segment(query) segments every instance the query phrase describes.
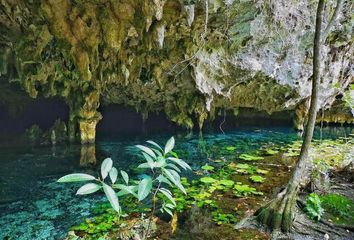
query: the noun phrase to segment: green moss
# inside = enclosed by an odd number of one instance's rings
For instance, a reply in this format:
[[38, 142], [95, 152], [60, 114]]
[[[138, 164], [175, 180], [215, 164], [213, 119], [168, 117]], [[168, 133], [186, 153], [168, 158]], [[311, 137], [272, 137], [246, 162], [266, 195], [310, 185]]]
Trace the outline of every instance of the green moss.
[[322, 201], [322, 206], [327, 214], [327, 218], [329, 218], [336, 223], [341, 224], [353, 225], [354, 223], [354, 201], [342, 195], [336, 194], [327, 194], [325, 195], [320, 197], [321, 203]]

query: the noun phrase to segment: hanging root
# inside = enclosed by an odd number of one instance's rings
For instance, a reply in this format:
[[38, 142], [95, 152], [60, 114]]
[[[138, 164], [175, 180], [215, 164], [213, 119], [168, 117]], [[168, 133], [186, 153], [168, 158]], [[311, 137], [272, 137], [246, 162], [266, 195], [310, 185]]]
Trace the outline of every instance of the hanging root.
[[286, 188], [285, 190], [278, 194], [278, 196], [263, 207], [258, 210], [255, 214], [258, 221], [263, 224], [268, 226], [272, 231], [274, 235], [277, 235], [280, 231], [285, 232], [289, 232], [294, 221], [296, 198], [296, 191], [288, 192]]

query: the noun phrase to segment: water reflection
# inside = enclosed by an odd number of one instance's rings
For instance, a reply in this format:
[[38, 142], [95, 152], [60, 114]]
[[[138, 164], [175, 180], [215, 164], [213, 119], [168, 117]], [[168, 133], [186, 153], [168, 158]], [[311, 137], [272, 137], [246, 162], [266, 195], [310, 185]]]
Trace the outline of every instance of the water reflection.
[[95, 166], [97, 162], [96, 155], [96, 145], [94, 144], [84, 144], [86, 145], [81, 145], [81, 149], [80, 166], [82, 167]]

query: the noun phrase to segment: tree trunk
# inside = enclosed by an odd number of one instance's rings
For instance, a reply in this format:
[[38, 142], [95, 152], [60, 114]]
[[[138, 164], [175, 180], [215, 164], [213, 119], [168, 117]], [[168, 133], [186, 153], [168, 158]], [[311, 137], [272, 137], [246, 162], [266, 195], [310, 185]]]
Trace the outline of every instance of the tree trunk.
[[[255, 214], [260, 222], [269, 226], [275, 235], [281, 230], [284, 232], [289, 232], [293, 223], [294, 217], [294, 211], [299, 185], [306, 168], [309, 152], [315, 126], [316, 118], [318, 107], [318, 92], [320, 81], [320, 72], [321, 56], [320, 52], [321, 48], [321, 44], [325, 39], [329, 31], [328, 26], [323, 36], [321, 36], [322, 26], [322, 19], [324, 8], [324, 0], [319, 0], [316, 17], [316, 22], [314, 43], [313, 56], [313, 68], [312, 91], [310, 109], [304, 138], [299, 158], [295, 169], [286, 188], [273, 200], [263, 207], [258, 210]], [[344, 0], [338, 0], [335, 12], [328, 25], [329, 27], [333, 26], [342, 8]]]

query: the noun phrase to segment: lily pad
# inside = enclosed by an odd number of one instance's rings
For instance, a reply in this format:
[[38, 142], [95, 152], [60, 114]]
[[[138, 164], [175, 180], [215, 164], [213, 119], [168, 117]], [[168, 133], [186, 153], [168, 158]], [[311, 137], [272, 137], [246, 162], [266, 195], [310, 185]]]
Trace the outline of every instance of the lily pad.
[[236, 168], [241, 169], [249, 169], [250, 167], [250, 165], [248, 164], [238, 164], [237, 163]]
[[238, 183], [234, 186], [235, 192], [234, 190], [234, 195], [238, 197], [246, 196], [250, 194], [257, 195], [263, 195], [263, 193], [256, 190], [256, 188], [251, 187], [248, 185], [240, 183]]
[[256, 156], [248, 154], [242, 154], [238, 157], [243, 160], [250, 161], [262, 160], [265, 158], [258, 156]]
[[265, 181], [265, 178], [261, 176], [257, 175], [253, 175], [250, 177], [251, 181], [252, 181], [256, 183], [261, 183]]
[[207, 164], [206, 164], [200, 168], [204, 169], [202, 170], [210, 171], [214, 170], [214, 167]]
[[268, 149], [265, 151], [265, 155], [270, 155], [268, 156], [277, 154], [280, 152], [278, 150]]
[[225, 186], [230, 187], [234, 185], [234, 181], [226, 179], [222, 179], [224, 180], [220, 180], [219, 184], [220, 182], [220, 184]]
[[266, 174], [270, 171], [260, 169], [256, 169], [256, 172], [260, 174]]
[[232, 151], [236, 150], [236, 147], [232, 146], [228, 146], [224, 148], [228, 151]]

